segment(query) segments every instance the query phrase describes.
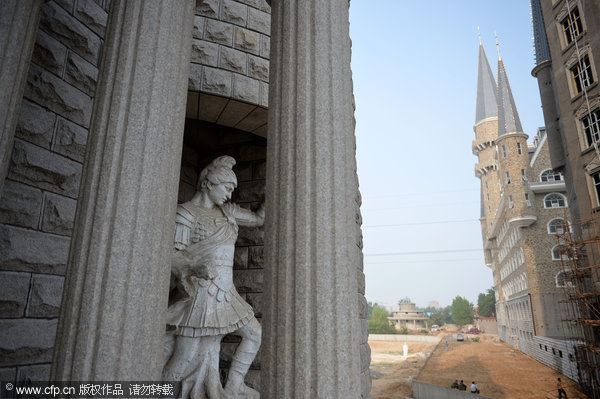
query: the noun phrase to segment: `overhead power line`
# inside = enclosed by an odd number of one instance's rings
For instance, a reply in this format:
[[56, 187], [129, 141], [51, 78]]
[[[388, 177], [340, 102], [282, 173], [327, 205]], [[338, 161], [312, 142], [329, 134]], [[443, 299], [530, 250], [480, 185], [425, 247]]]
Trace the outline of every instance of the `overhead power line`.
[[368, 254], [364, 254], [365, 257], [390, 256], [394, 256], [415, 255], [429, 254], [440, 253], [448, 253], [471, 252], [479, 252], [483, 249], [479, 248], [477, 249], [467, 249], [445, 250], [440, 250], [420, 251], [404, 252], [388, 253]]
[[389, 227], [408, 226], [419, 225], [442, 224], [458, 223], [471, 222], [479, 222], [479, 219], [465, 219], [464, 220], [460, 220], [438, 221], [425, 222], [405, 223], [393, 224], [373, 225], [369, 225], [361, 226], [364, 228], [370, 228]]
[[377, 261], [365, 261], [365, 265], [370, 265], [393, 264], [407, 264], [420, 263], [443, 262], [445, 263], [450, 262], [462, 262], [477, 261], [481, 261], [483, 258], [460, 258], [456, 259], [442, 259], [444, 260], [436, 259], [427, 259], [407, 260], [385, 261], [381, 262]]

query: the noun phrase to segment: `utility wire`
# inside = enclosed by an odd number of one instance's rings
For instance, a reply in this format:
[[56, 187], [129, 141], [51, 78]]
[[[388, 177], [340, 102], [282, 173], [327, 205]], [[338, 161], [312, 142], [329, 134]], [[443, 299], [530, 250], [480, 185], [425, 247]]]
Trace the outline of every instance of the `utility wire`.
[[365, 257], [388, 256], [393, 256], [416, 255], [426, 254], [441, 253], [448, 253], [471, 252], [478, 252], [483, 250], [479, 248], [477, 249], [468, 249], [446, 250], [440, 250], [420, 251], [406, 252], [386, 253], [364, 254]]
[[442, 224], [456, 223], [473, 222], [479, 222], [479, 219], [466, 219], [462, 220], [439, 221], [425, 222], [405, 223], [395, 224], [373, 225], [369, 225], [361, 226], [364, 228], [372, 228], [389, 227], [408, 226], [419, 225]]
[[463, 258], [461, 259], [442, 259], [444, 260], [437, 259], [433, 259], [427, 260], [423, 259], [415, 260], [405, 260], [393, 261], [377, 262], [373, 262], [365, 261], [365, 265], [369, 265], [392, 264], [402, 264], [421, 263], [442, 262], [446, 263], [447, 262], [458, 262], [477, 261], [481, 261], [483, 258]]

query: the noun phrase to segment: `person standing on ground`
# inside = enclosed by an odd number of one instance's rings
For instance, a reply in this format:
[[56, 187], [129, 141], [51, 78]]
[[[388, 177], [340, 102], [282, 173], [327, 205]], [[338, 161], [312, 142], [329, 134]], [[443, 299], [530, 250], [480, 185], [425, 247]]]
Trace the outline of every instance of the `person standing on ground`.
[[565, 399], [567, 399], [567, 395], [565, 390], [563, 389], [562, 384], [560, 376], [558, 379], [557, 377], [557, 386], [559, 398], [560, 399], [564, 398], [563, 397], [563, 395]]

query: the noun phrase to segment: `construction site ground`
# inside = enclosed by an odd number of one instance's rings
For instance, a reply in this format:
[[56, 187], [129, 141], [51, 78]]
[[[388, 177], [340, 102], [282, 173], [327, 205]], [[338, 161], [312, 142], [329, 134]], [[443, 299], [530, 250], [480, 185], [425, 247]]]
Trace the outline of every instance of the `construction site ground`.
[[[449, 387], [454, 379], [463, 380], [469, 387], [471, 381], [475, 381], [482, 395], [490, 398], [517, 399], [538, 399], [557, 398], [556, 380], [560, 376], [569, 399], [577, 398], [582, 399], [587, 398], [570, 379], [506, 344], [500, 341], [495, 335], [480, 334], [480, 342], [472, 342], [472, 335], [465, 335], [465, 342], [459, 342], [451, 335], [445, 336], [439, 345], [419, 343], [408, 343], [408, 357], [403, 357], [403, 342], [369, 341], [372, 352], [371, 371], [374, 378], [372, 391], [373, 399], [402, 399], [411, 397], [413, 379], [432, 384]], [[447, 351], [445, 346], [446, 340], [450, 344]]]

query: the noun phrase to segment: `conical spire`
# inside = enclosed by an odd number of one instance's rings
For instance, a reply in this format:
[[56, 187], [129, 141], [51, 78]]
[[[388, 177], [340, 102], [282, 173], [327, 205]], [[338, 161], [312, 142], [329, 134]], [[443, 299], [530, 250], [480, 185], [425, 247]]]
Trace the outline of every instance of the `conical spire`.
[[547, 39], [546, 31], [542, 13], [540, 0], [531, 0], [531, 7], [534, 38], [535, 50], [536, 66], [543, 62], [551, 59], [549, 47]]
[[478, 74], [477, 87], [476, 116], [475, 123], [477, 123], [484, 119], [497, 116], [497, 102], [496, 83], [488, 60], [483, 46], [480, 40], [479, 51]]
[[512, 93], [502, 58], [499, 57], [498, 62], [498, 136], [508, 133], [523, 133], [522, 127], [518, 113]]

